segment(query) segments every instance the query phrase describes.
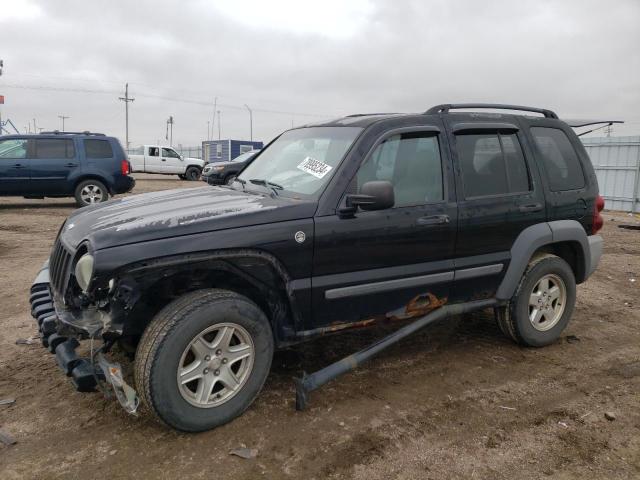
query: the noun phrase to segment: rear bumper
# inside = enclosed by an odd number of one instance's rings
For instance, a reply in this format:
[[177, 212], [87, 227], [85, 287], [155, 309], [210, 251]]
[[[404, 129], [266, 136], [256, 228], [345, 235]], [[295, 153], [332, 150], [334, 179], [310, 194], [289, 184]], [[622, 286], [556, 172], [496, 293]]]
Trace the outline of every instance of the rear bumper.
[[588, 241], [589, 249], [589, 267], [586, 273], [587, 279], [598, 267], [603, 250], [603, 240], [602, 236], [598, 235], [592, 235], [587, 237]]
[[38, 274], [31, 287], [29, 300], [31, 307], [31, 313], [37, 323], [43, 346], [56, 356], [57, 363], [62, 370], [70, 379], [72, 383], [78, 391], [87, 392], [94, 391], [97, 385], [96, 379], [105, 377], [100, 369], [94, 369], [90, 359], [79, 357], [75, 351], [79, 345], [78, 337], [82, 337], [83, 333], [80, 329], [75, 336], [68, 334], [78, 327], [70, 328], [70, 324], [65, 324], [56, 310], [55, 302], [49, 281], [49, 263], [47, 260]]
[[126, 193], [132, 190], [135, 186], [136, 182], [134, 178], [129, 175], [124, 176], [120, 176], [116, 177], [114, 186], [113, 190], [115, 194], [121, 194]]

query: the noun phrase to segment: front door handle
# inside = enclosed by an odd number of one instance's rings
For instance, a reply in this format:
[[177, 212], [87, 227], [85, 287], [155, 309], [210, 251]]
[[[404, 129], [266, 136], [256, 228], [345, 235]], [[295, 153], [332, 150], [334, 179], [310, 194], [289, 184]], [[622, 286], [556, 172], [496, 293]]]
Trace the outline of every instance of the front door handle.
[[417, 221], [418, 225], [435, 225], [448, 224], [450, 221], [450, 216], [446, 215], [439, 215], [419, 217]]
[[519, 207], [519, 211], [522, 212], [537, 212], [542, 211], [543, 207], [541, 203], [533, 203], [535, 204], [520, 205]]
[[67, 167], [76, 167], [77, 165], [78, 164], [74, 163], [71, 162], [64, 165]]
[[164, 158], [163, 158], [160, 160], [164, 162], [167, 160]]
[[10, 168], [17, 169], [23, 169], [28, 167], [25, 165], [19, 164], [21, 163], [16, 163]]

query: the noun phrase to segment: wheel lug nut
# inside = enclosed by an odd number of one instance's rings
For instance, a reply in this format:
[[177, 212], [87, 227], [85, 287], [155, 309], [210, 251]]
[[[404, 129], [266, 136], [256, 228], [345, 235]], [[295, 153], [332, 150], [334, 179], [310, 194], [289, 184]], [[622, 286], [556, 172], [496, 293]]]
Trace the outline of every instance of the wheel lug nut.
[[211, 357], [208, 355], [205, 356], [205, 361], [210, 361]]
[[216, 355], [221, 355], [221, 353], [222, 353], [220, 349], [219, 348], [216, 352]]
[[225, 364], [229, 361], [228, 360], [227, 358], [223, 358], [222, 361], [223, 364]]
[[216, 376], [220, 374], [220, 370], [215, 370], [214, 373]]
[[203, 370], [203, 374], [208, 374], [209, 370], [210, 369], [206, 368]]

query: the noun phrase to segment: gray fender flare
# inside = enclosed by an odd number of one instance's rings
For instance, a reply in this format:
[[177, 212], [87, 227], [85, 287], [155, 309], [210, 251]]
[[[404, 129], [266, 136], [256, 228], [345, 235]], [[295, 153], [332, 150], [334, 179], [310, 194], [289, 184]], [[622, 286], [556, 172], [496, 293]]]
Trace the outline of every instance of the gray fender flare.
[[[582, 225], [574, 220], [560, 220], [532, 225], [523, 230], [516, 239], [510, 251], [511, 260], [508, 268], [496, 294], [497, 300], [508, 300], [512, 297], [529, 262], [536, 250], [550, 244], [569, 241], [578, 243], [581, 250], [578, 261], [583, 263], [581, 271], [587, 275], [591, 271], [588, 238]], [[582, 282], [585, 278], [576, 278], [578, 283]]]

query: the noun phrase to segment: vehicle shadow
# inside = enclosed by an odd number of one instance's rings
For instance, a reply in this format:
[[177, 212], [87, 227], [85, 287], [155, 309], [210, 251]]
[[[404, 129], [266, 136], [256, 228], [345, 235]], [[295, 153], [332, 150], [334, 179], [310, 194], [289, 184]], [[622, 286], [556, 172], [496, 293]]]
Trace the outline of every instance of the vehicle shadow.
[[71, 201], [70, 202], [58, 203], [14, 203], [16, 202], [8, 203], [0, 203], [0, 210], [6, 210], [29, 209], [48, 209], [71, 208], [78, 208], [75, 202]]

